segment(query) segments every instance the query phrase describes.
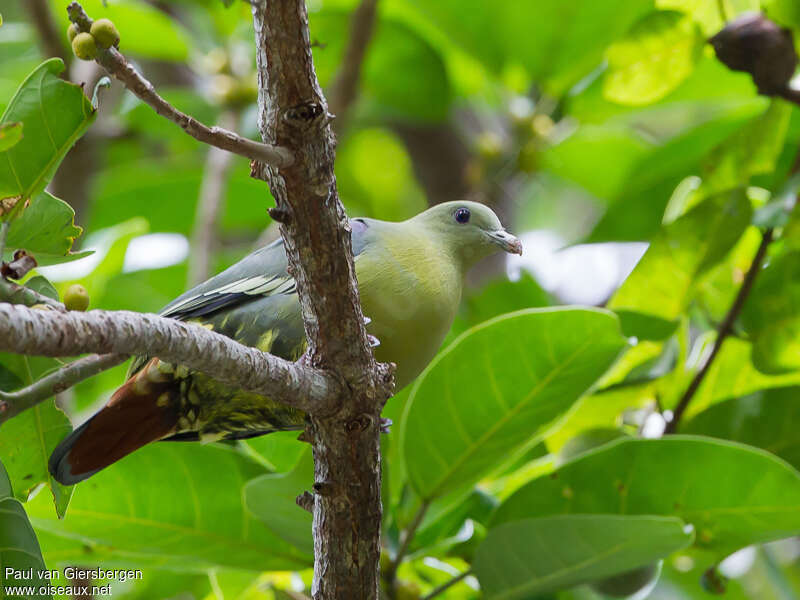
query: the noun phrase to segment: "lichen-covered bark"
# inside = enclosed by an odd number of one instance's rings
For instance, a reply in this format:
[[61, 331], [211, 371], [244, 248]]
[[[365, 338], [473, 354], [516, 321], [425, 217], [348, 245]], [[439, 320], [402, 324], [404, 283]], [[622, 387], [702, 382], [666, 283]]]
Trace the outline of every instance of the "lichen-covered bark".
[[253, 175], [269, 182], [277, 207], [270, 212], [280, 223], [289, 258], [290, 270], [297, 282], [309, 345], [308, 359], [312, 366], [335, 372], [345, 383], [337, 413], [331, 416], [312, 415], [310, 431], [315, 461], [314, 507], [315, 573], [312, 593], [316, 600], [375, 599], [378, 594], [378, 567], [381, 512], [380, 489], [379, 414], [391, 390], [391, 367], [376, 364], [369, 346], [356, 285], [349, 231], [345, 214], [338, 197], [334, 172], [334, 141], [327, 106], [314, 72], [304, 0], [270, 0], [253, 5], [259, 79], [259, 123], [264, 143], [288, 148], [295, 158], [291, 165], [277, 168], [254, 162]]
[[[282, 359], [247, 346], [200, 326], [154, 315], [123, 311], [62, 312], [33, 309], [24, 306], [0, 303], [0, 351], [57, 357], [72, 356], [90, 352], [102, 353], [149, 355], [207, 373], [220, 381], [269, 396], [302, 410], [329, 414], [338, 394], [339, 382], [327, 373]], [[18, 411], [13, 406], [0, 415], [0, 421]]]

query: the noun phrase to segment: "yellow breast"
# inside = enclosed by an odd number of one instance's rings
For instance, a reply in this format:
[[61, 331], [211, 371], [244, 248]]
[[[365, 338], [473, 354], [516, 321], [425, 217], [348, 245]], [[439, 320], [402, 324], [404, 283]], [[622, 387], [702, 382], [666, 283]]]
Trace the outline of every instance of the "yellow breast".
[[463, 277], [456, 264], [442, 249], [428, 239], [404, 239], [389, 240], [379, 248], [371, 248], [356, 258], [356, 270], [364, 314], [372, 320], [367, 330], [381, 342], [375, 350], [376, 358], [382, 362], [393, 362], [397, 364], [396, 379], [398, 391], [416, 378], [435, 355], [453, 322], [460, 300]]

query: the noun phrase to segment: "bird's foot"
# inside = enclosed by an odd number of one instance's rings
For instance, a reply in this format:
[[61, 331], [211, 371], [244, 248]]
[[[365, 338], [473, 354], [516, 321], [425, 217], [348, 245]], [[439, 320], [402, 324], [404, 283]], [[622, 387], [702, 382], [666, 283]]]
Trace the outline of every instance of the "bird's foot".
[[381, 433], [388, 434], [390, 433], [390, 428], [393, 423], [392, 419], [381, 417], [380, 420], [380, 429]]

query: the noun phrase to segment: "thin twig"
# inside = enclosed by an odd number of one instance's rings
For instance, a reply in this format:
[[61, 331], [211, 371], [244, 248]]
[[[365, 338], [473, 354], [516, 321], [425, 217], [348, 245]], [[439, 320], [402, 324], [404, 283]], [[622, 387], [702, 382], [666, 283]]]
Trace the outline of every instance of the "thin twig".
[[730, 333], [733, 325], [740, 313], [751, 290], [762, 264], [768, 248], [773, 238], [773, 229], [769, 228], [764, 231], [761, 242], [736, 296], [728, 312], [718, 327], [717, 336], [710, 354], [700, 370], [696, 373], [674, 410], [673, 417], [666, 425], [665, 433], [675, 433], [682, 417], [711, 367], [720, 350], [723, 343]]
[[362, 0], [352, 15], [349, 33], [349, 40], [342, 63], [330, 87], [328, 95], [329, 109], [338, 118], [334, 123], [337, 130], [341, 130], [351, 106], [356, 97], [364, 59], [375, 28], [377, 0]]
[[[183, 365], [191, 369], [203, 372], [223, 383], [266, 396], [303, 411], [318, 414], [328, 414], [336, 409], [341, 385], [338, 379], [327, 372], [303, 364], [291, 362], [242, 344], [199, 325], [153, 315], [124, 311], [59, 312], [47, 310], [35, 310], [23, 306], [0, 303], [0, 350], [22, 354], [61, 357], [92, 353], [155, 356], [166, 362]], [[6, 413], [18, 411], [9, 403]], [[5, 415], [0, 415], [0, 422], [6, 419]]]
[[25, 306], [45, 305], [55, 310], [62, 312], [66, 311], [65, 307], [62, 303], [52, 299], [29, 288], [9, 281], [0, 276], [0, 302], [7, 302], [13, 304], [21, 304]]
[[421, 600], [430, 600], [444, 592], [451, 587], [472, 574], [472, 570], [467, 570], [460, 574], [455, 576], [446, 582], [432, 590], [431, 592], [424, 596]]
[[[200, 141], [240, 155], [278, 167], [288, 167], [294, 160], [292, 153], [285, 147], [266, 144], [247, 139], [229, 130], [215, 126], [210, 128], [174, 107], [158, 94], [152, 84], [137, 71], [115, 47], [106, 49], [98, 48], [96, 60], [108, 72], [124, 84], [131, 92], [161, 115], [177, 124], [188, 134]], [[80, 4], [72, 1], [67, 10], [71, 21], [82, 31], [89, 31], [91, 21]]]
[[[191, 287], [209, 278], [211, 267], [211, 258], [217, 242], [215, 233], [218, 218], [225, 196], [227, 180], [234, 157], [229, 153], [212, 146], [208, 151], [197, 207], [194, 227], [192, 233], [188, 270], [188, 279]], [[239, 115], [235, 110], [225, 110], [220, 117], [219, 125], [226, 129], [232, 129], [237, 126]]]
[[717, 0], [717, 6], [719, 13], [719, 15], [723, 23], [727, 23], [728, 19], [727, 17], [727, 13], [725, 5], [725, 0]]
[[86, 379], [118, 365], [130, 357], [124, 354], [107, 354], [99, 355], [95, 354], [77, 360], [38, 380], [26, 387], [13, 392], [0, 392], [0, 422], [11, 418], [22, 412], [67, 389]]
[[422, 502], [413, 519], [406, 529], [401, 533], [400, 546], [396, 554], [385, 573], [384, 578], [387, 583], [392, 597], [396, 597], [396, 591], [395, 587], [397, 570], [405, 557], [415, 534], [422, 522], [431, 502], [427, 500]]

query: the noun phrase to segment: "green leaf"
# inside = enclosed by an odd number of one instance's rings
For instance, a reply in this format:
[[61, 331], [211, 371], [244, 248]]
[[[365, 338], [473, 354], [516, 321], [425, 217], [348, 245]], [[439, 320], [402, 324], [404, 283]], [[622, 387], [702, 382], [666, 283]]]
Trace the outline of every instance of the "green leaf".
[[752, 345], [746, 341], [735, 338], [729, 338], [725, 342], [716, 359], [709, 369], [687, 412], [688, 417], [712, 405], [732, 397], [740, 397], [764, 389], [795, 385], [800, 385], [800, 371], [781, 375], [767, 375], [756, 369], [751, 361]]
[[59, 59], [50, 59], [38, 66], [21, 85], [0, 119], [0, 125], [12, 122], [23, 122], [25, 135], [15, 146], [0, 154], [0, 200], [20, 198], [24, 201], [39, 194], [52, 177], [66, 153], [84, 132], [95, 117], [95, 112], [80, 86], [65, 81], [57, 76], [64, 70], [64, 63]]
[[[364, 61], [361, 87], [365, 111], [386, 119], [436, 122], [444, 120], [447, 115], [452, 97], [449, 77], [440, 53], [424, 38], [403, 22], [387, 17], [381, 17], [376, 23], [374, 35]], [[310, 14], [310, 32], [312, 37], [323, 42], [325, 47], [313, 47], [315, 66], [323, 87], [329, 85], [342, 63], [352, 16], [346, 11], [326, 7], [322, 11]]]
[[26, 281], [24, 285], [28, 288], [33, 290], [40, 294], [57, 301], [60, 299], [57, 291], [50, 281], [45, 278], [44, 276], [38, 275]]
[[[49, 582], [38, 574], [46, 568], [35, 533], [21, 504], [14, 498], [10, 482], [2, 463], [0, 461], [0, 593], [9, 598], [13, 597], [8, 592], [7, 586], [33, 586], [37, 588]], [[45, 594], [25, 595], [29, 599], [46, 599], [52, 596]], [[33, 574], [32, 579], [23, 579], [24, 572], [31, 569]], [[7, 577], [5, 569], [12, 569], [18, 573], [11, 572]]]
[[660, 8], [673, 9], [690, 14], [694, 21], [701, 26], [705, 35], [710, 36], [722, 29], [726, 22], [733, 19], [742, 12], [753, 11], [757, 12], [761, 10], [761, 0], [656, 0], [656, 6]]
[[800, 387], [788, 387], [760, 391], [751, 395], [727, 400], [710, 407], [682, 425], [680, 429], [681, 433], [703, 435], [735, 441], [764, 449], [784, 459], [796, 468], [800, 468], [800, 438], [796, 434], [794, 424], [800, 420]]
[[696, 25], [682, 13], [671, 11], [657, 11], [648, 15], [636, 23], [626, 35], [612, 44], [606, 52], [608, 67], [605, 77], [603, 91], [606, 98], [612, 101], [630, 105], [643, 105], [652, 103], [668, 94], [690, 75], [701, 56], [705, 41]]
[[591, 0], [518, 2], [491, 3], [480, 0], [439, 0], [432, 2], [425, 0], [413, 0], [427, 18], [437, 24], [443, 33], [496, 72], [500, 72], [507, 67], [521, 65], [530, 79], [543, 87], [551, 95], [559, 97], [601, 63], [605, 48], [652, 8], [652, 0], [633, 0], [622, 3], [595, 2]]
[[745, 304], [742, 314], [742, 322], [753, 344], [752, 354], [753, 364], [762, 372], [772, 374], [784, 373], [800, 369], [800, 251], [794, 250], [774, 258], [759, 274], [753, 289]]
[[469, 330], [435, 358], [414, 385], [401, 425], [401, 444], [410, 482], [422, 498], [432, 499], [472, 483], [495, 468], [515, 451], [541, 437], [552, 423], [566, 412], [573, 404], [610, 365], [625, 346], [616, 317], [604, 311], [584, 309], [533, 309], [502, 316]]
[[[144, 3], [133, 0], [116, 0], [112, 3], [105, 0], [82, 0], [81, 4], [92, 19], [108, 18], [113, 21], [120, 32], [120, 50], [124, 53], [152, 59], [170, 61], [186, 61], [189, 57], [192, 39], [179, 20], [171, 17], [166, 13]], [[65, 32], [69, 24], [66, 8], [67, 3], [62, 0], [50, 0], [53, 11], [61, 26], [61, 31]], [[66, 32], [63, 39], [66, 43]]]
[[[102, 550], [113, 548], [112, 559], [132, 567], [157, 566], [188, 571], [199, 571], [215, 567], [226, 567], [258, 571], [300, 569], [310, 564], [311, 557], [287, 545], [245, 511], [241, 491], [246, 482], [264, 473], [263, 467], [234, 450], [221, 446], [191, 444], [165, 443], [146, 446], [78, 486], [66, 517], [62, 520], [55, 519], [39, 496], [28, 503], [31, 520], [37, 530], [61, 537], [81, 540]], [[50, 549], [43, 543], [45, 555]]]
[[461, 304], [461, 308], [448, 337], [447, 341], [471, 327], [495, 317], [512, 312], [525, 309], [551, 306], [555, 303], [548, 293], [544, 291], [531, 274], [526, 271], [522, 271], [520, 278], [514, 282], [504, 276], [484, 284], [477, 290], [466, 290]]
[[5, 123], [0, 125], [0, 153], [10, 149], [22, 139], [23, 131], [23, 125], [20, 121], [15, 123]]
[[601, 515], [564, 515], [532, 519], [526, 519], [504, 524], [490, 530], [486, 539], [477, 550], [473, 567], [486, 598], [500, 600], [528, 599], [535, 595], [551, 592], [590, 582], [650, 564], [692, 543], [693, 534], [680, 519], [669, 517]]
[[[15, 249], [23, 248], [34, 256], [40, 266], [54, 264], [64, 257], [78, 258], [70, 253], [74, 240], [81, 234], [82, 229], [74, 224], [74, 210], [68, 204], [46, 192], [42, 192], [35, 197], [22, 215], [11, 222], [6, 245], [7, 251], [3, 254], [6, 261]], [[87, 253], [78, 253], [82, 256]]]
[[[685, 309], [698, 276], [722, 259], [735, 244], [751, 221], [751, 206], [742, 188], [710, 197], [673, 222], [663, 227], [653, 240], [644, 256], [609, 302], [609, 308], [637, 312], [671, 321], [678, 318]], [[649, 337], [651, 333], [649, 329], [641, 337]]]
[[312, 487], [314, 480], [314, 465], [310, 448], [307, 448], [294, 468], [288, 473], [263, 475], [248, 482], [243, 491], [245, 506], [249, 512], [259, 519], [268, 527], [284, 540], [307, 554], [313, 554], [312, 523], [312, 515], [297, 505], [296, 497]]
[[[50, 476], [47, 465], [52, 450], [72, 429], [69, 419], [55, 404], [54, 399], [50, 399], [25, 411], [3, 424], [0, 439], [0, 457], [9, 473], [16, 489], [16, 497], [25, 503], [31, 494], [41, 483], [45, 483], [52, 493], [56, 513], [59, 517], [64, 516], [74, 488], [62, 485]], [[12, 354], [1, 354], [0, 361], [4, 367], [14, 373], [23, 385], [29, 385], [45, 374], [60, 366], [59, 362], [53, 359]]]
[[708, 153], [750, 121], [762, 114], [767, 104], [764, 98], [726, 98], [713, 101], [676, 102], [630, 113], [619, 119], [635, 131], [646, 132], [651, 139], [650, 150], [632, 164], [611, 198], [612, 204], [592, 232], [587, 241], [594, 242], [649, 239], [658, 232], [666, 207], [676, 188], [687, 176], [699, 175]]
[[675, 516], [694, 526], [696, 533], [695, 546], [719, 560], [741, 547], [795, 535], [800, 529], [800, 474], [784, 462], [761, 450], [730, 442], [690, 436], [671, 436], [663, 439], [623, 439], [583, 455], [548, 476], [541, 477], [525, 485], [502, 504], [495, 515], [493, 525], [534, 517], [562, 514], [603, 514]]
[[704, 171], [704, 188], [710, 191], [720, 191], [748, 185], [752, 176], [773, 172], [784, 145], [793, 106], [786, 101], [773, 99], [763, 114], [743, 127], [711, 152], [705, 160]]

